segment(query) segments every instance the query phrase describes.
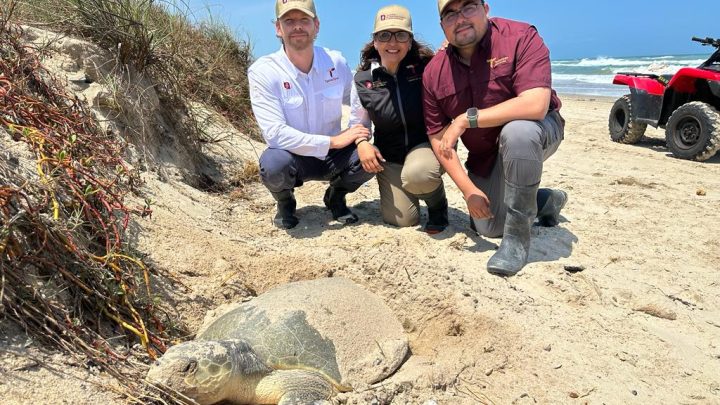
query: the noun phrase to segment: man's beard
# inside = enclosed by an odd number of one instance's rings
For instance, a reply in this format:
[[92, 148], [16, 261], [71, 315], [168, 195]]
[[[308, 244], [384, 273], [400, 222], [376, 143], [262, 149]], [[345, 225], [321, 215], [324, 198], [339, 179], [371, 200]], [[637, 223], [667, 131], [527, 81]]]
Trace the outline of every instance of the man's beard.
[[456, 47], [461, 48], [473, 45], [477, 42], [477, 32], [473, 25], [468, 25], [463, 27], [459, 27], [458, 29], [464, 28], [468, 28], [468, 27], [472, 29], [472, 31], [463, 31], [462, 33], [456, 34], [455, 38], [452, 45]]
[[314, 41], [314, 37], [308, 33], [306, 33], [306, 36], [299, 36], [295, 38], [290, 38], [285, 42], [285, 46], [297, 51], [301, 51], [306, 49], [312, 46]]

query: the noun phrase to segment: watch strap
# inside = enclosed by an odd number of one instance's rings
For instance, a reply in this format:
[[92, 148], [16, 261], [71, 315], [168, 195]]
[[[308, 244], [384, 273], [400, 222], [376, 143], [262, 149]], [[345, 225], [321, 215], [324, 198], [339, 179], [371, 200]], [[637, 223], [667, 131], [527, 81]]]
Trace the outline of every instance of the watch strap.
[[468, 120], [470, 129], [471, 128], [477, 128], [478, 126], [478, 110], [475, 108], [471, 108], [466, 112], [466, 116]]
[[477, 118], [478, 118], [476, 114], [475, 116], [468, 116], [468, 120], [469, 122], [470, 128], [476, 128], [478, 127]]

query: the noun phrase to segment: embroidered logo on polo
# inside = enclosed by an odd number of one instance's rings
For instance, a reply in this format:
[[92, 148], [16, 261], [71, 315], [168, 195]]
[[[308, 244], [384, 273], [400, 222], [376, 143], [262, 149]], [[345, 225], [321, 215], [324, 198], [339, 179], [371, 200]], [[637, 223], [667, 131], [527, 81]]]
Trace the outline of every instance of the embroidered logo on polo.
[[510, 60], [509, 59], [508, 57], [504, 57], [500, 58], [493, 58], [486, 60], [489, 65], [491, 69], [493, 69], [498, 66], [506, 63]]
[[291, 88], [291, 84], [289, 82], [285, 82], [284, 81], [283, 86], [286, 90], [290, 90]]
[[328, 73], [330, 78], [325, 80], [326, 83], [330, 83], [339, 80], [339, 77], [334, 77], [334, 73], [336, 69], [335, 67], [328, 69]]

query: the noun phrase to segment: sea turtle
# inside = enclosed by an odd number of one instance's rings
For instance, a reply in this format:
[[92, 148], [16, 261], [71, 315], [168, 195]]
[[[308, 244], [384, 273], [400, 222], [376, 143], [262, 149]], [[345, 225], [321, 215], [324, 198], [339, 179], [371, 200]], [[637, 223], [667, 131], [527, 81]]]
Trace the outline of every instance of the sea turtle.
[[194, 340], [172, 346], [150, 369], [147, 376], [149, 382], [159, 384], [193, 399], [202, 405], [221, 401], [246, 404], [305, 404], [330, 398], [333, 394], [377, 382], [387, 377], [397, 369], [407, 355], [408, 343], [401, 324], [381, 299], [347, 279], [335, 277], [308, 281], [295, 282], [279, 286], [247, 302], [237, 305], [219, 317], [203, 326]]

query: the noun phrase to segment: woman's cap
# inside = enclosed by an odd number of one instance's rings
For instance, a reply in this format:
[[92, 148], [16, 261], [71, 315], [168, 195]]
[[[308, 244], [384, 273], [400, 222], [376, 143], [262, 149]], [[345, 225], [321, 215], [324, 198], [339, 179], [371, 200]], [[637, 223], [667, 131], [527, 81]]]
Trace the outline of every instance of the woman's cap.
[[392, 5], [381, 8], [376, 15], [373, 34], [381, 31], [394, 29], [406, 31], [412, 34], [412, 21], [409, 10], [407, 8], [397, 5]]

